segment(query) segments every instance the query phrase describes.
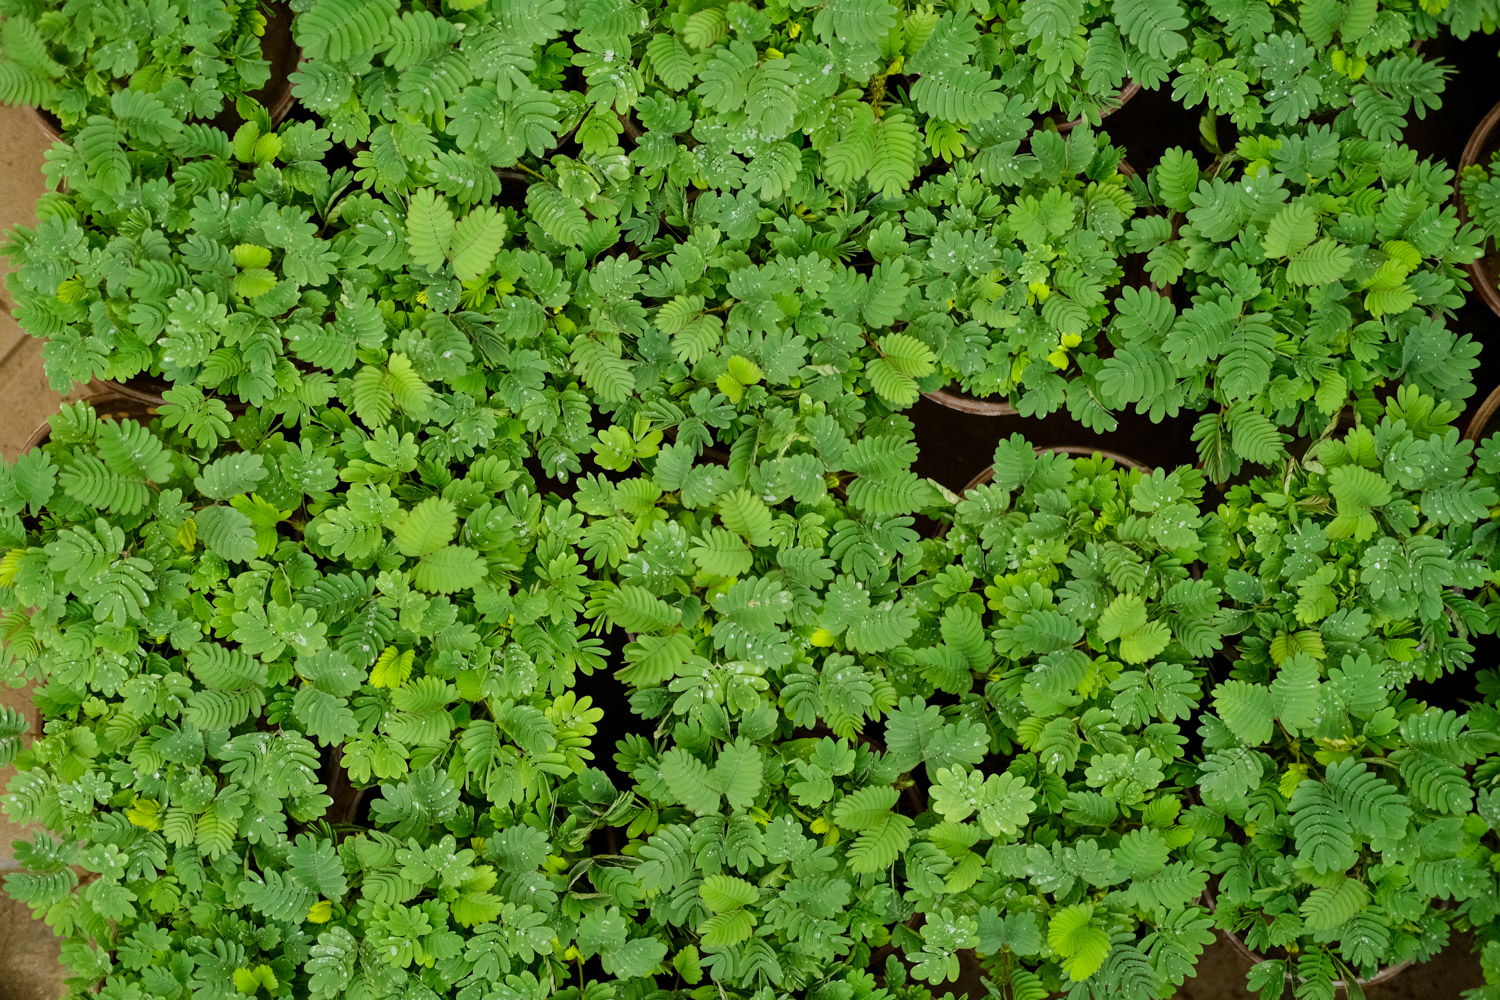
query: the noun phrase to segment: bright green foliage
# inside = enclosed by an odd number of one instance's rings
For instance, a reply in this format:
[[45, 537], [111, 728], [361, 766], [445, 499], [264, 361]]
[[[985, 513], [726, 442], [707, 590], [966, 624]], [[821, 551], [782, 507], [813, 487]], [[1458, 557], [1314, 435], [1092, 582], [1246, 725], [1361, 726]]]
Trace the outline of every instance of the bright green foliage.
[[1244, 9], [1220, 3], [1188, 4], [1187, 9], [1197, 44], [1176, 63], [1172, 94], [1186, 108], [1204, 105], [1207, 111], [1228, 117], [1243, 133], [1271, 127], [1291, 130], [1335, 115], [1357, 128], [1359, 133], [1385, 143], [1399, 138], [1411, 115], [1424, 119], [1428, 111], [1439, 108], [1448, 68], [1411, 47], [1414, 42], [1436, 37], [1442, 24], [1462, 36], [1478, 28], [1485, 17], [1480, 4], [1447, 4], [1432, 8], [1368, 0], [1352, 3], [1316, 0], [1291, 8], [1261, 3]]
[[1351, 404], [1370, 406], [1375, 389], [1399, 377], [1440, 398], [1462, 401], [1470, 396], [1478, 344], [1445, 328], [1444, 321], [1463, 301], [1460, 266], [1474, 258], [1479, 234], [1459, 224], [1450, 204], [1453, 173], [1405, 148], [1325, 125], [1294, 134], [1244, 137], [1212, 176], [1201, 175], [1189, 154], [1175, 150], [1151, 174], [1155, 196], [1183, 221], [1176, 229], [1163, 218], [1145, 217], [1132, 224], [1130, 245], [1148, 256], [1147, 272], [1157, 282], [1178, 284], [1180, 308], [1151, 296], [1123, 297], [1109, 330], [1119, 350], [1098, 369], [1095, 393], [1106, 407], [1131, 407], [1156, 419], [1185, 410], [1206, 410], [1193, 432], [1205, 470], [1216, 482], [1237, 474], [1245, 464], [1269, 465], [1281, 460], [1291, 436], [1317, 437]]
[[[589, 921], [633, 911], [641, 901], [600, 874], [575, 882], [594, 827], [625, 825], [633, 811], [593, 762], [590, 741], [602, 712], [571, 692], [576, 676], [601, 666], [600, 645], [576, 626], [583, 582], [575, 556], [582, 520], [567, 501], [539, 498], [515, 451], [494, 448], [449, 471], [442, 496], [429, 495], [412, 474], [428, 430], [361, 432], [343, 411], [324, 409], [298, 426], [273, 428], [270, 414], [239, 416], [229, 429], [243, 450], [216, 453], [166, 425], [103, 420], [86, 402], [63, 409], [45, 446], [4, 470], [0, 517], [7, 549], [0, 584], [10, 634], [8, 675], [38, 681], [36, 701], [50, 720], [45, 736], [21, 748], [22, 717], [0, 713], [0, 755], [20, 768], [4, 806], [16, 822], [44, 822], [67, 840], [40, 835], [16, 854], [28, 871], [7, 876], [8, 888], [76, 941], [67, 960], [77, 975], [162, 995], [168, 976], [206, 969], [253, 992], [290, 986], [323, 999], [404, 979], [442, 954], [448, 984], [485, 980], [495, 968], [551, 977], [555, 937], [587, 946]], [[645, 976], [662, 957], [657, 942], [620, 940], [612, 975]], [[560, 923], [558, 900], [587, 896], [582, 922]], [[730, 801], [744, 803], [748, 778], [742, 765], [725, 785]], [[447, 468], [441, 445], [427, 451], [427, 477]], [[221, 916], [200, 911], [205, 891], [227, 901]], [[366, 967], [350, 959], [358, 941], [380, 959]], [[20, 519], [30, 502], [50, 505], [47, 520]], [[71, 864], [95, 875], [74, 891]], [[119, 958], [102, 958], [88, 943], [113, 947]], [[479, 562], [476, 573], [463, 569], [459, 551]]]
[[[153, 94], [134, 95], [161, 112], [157, 117], [97, 117], [66, 146], [54, 150], [47, 168], [55, 183], [66, 183], [67, 192], [44, 196], [36, 229], [15, 229], [7, 249], [18, 270], [13, 288], [19, 316], [32, 333], [48, 338], [43, 359], [55, 387], [96, 377], [125, 379], [144, 372], [175, 383], [289, 411], [324, 402], [336, 391], [327, 373], [344, 371], [354, 361], [354, 346], [377, 347], [386, 337], [377, 313], [373, 332], [358, 300], [374, 311], [370, 295], [349, 284], [337, 309], [341, 272], [364, 263], [364, 251], [348, 233], [326, 238], [329, 201], [347, 182], [347, 174], [330, 173], [321, 161], [329, 148], [327, 131], [309, 123], [290, 124], [271, 134], [263, 111], [240, 128], [234, 139], [206, 125], [182, 125]], [[147, 155], [139, 168], [120, 171], [108, 151], [128, 147]], [[243, 139], [276, 139], [274, 156], [244, 155]], [[326, 371], [305, 374], [298, 385], [294, 358]], [[192, 407], [194, 423], [206, 420], [188, 394], [173, 404]], [[331, 336], [324, 326], [337, 318], [346, 324]], [[123, 91], [114, 98], [118, 105], [135, 92]], [[137, 223], [126, 222], [132, 212], [144, 212]]]
[[1449, 425], [1454, 412], [1411, 389], [1401, 389], [1378, 422], [1326, 440], [1288, 478], [1234, 487], [1216, 517], [1210, 575], [1230, 599], [1223, 624], [1242, 634], [1232, 675], [1213, 690], [1214, 713], [1203, 718], [1202, 814], [1194, 826], [1225, 829], [1214, 870], [1219, 874], [1216, 923], [1239, 932], [1262, 955], [1293, 946], [1304, 955], [1297, 972], [1312, 989], [1432, 952], [1435, 929], [1454, 917], [1435, 903], [1450, 898], [1487, 914], [1494, 904], [1483, 888], [1489, 879], [1459, 831], [1474, 802], [1472, 766], [1500, 748], [1491, 710], [1468, 715], [1433, 707], [1404, 693], [1413, 678], [1432, 680], [1471, 662], [1470, 632], [1488, 630], [1485, 614], [1455, 591], [1480, 579], [1464, 545], [1497, 497], [1492, 487], [1465, 482], [1472, 448]]
[[[37, 229], [14, 234], [18, 317], [40, 337], [53, 383], [148, 375], [294, 415], [339, 397], [373, 428], [428, 388], [459, 387], [516, 422], [551, 477], [579, 473], [595, 407], [620, 426], [750, 417], [808, 394], [847, 424], [880, 418], [941, 387], [1010, 399], [1027, 416], [1066, 411], [1090, 430], [1111, 430], [1122, 407], [1161, 417], [1199, 409], [1198, 443], [1211, 479], [1281, 458], [1289, 434], [1313, 435], [1344, 407], [1397, 376], [1462, 399], [1474, 345], [1442, 328], [1475, 239], [1443, 207], [1451, 178], [1394, 145], [1390, 122], [1437, 101], [1426, 62], [1392, 52], [1433, 27], [1322, 2], [1295, 26], [1267, 4], [1237, 16], [1167, 0], [910, 7], [879, 0], [790, 5], [607, 4], [576, 13], [560, 0], [443, 6], [308, 0], [293, 23], [304, 57], [293, 77], [297, 97], [319, 120], [278, 129], [260, 112], [231, 136], [182, 121], [169, 94], [140, 83], [76, 133], [48, 169], [68, 190], [47, 196]], [[1141, 216], [1120, 153], [1089, 128], [1127, 80], [1158, 87], [1175, 73], [1221, 90], [1247, 134], [1207, 177], [1179, 150], [1152, 173], [1151, 187], [1168, 214]], [[1256, 95], [1303, 92], [1280, 78], [1283, 44], [1314, 78], [1308, 109], [1355, 101], [1357, 112], [1303, 134], [1275, 132], [1303, 115], [1261, 117]], [[1033, 113], [1089, 118], [1067, 134], [1033, 127]], [[1245, 226], [1266, 237], [1258, 254], [1227, 249]], [[355, 149], [352, 171], [323, 166], [332, 143]], [[1330, 63], [1315, 54], [1348, 34], [1360, 39]], [[1129, 249], [1147, 253], [1146, 273], [1123, 266]], [[1183, 285], [1176, 304], [1149, 288]]]
[[1474, 799], [1468, 775], [1474, 762], [1500, 748], [1490, 713], [1473, 720], [1414, 701], [1396, 702], [1392, 690], [1393, 664], [1347, 653], [1337, 664], [1298, 652], [1277, 667], [1268, 685], [1229, 681], [1264, 693], [1266, 736], [1244, 740], [1224, 716], [1205, 719], [1204, 813], [1192, 825], [1229, 824], [1213, 868], [1219, 874], [1217, 924], [1244, 934], [1250, 946], [1265, 955], [1290, 947], [1326, 958], [1317, 976], [1299, 972], [1313, 984], [1353, 974], [1367, 977], [1383, 966], [1432, 954], [1431, 933], [1453, 915], [1435, 907], [1436, 900], [1453, 898], [1487, 914], [1495, 905], [1485, 886], [1490, 879], [1459, 832]]
[[[262, 52], [261, 40], [267, 17], [257, 5], [228, 3], [136, 4], [124, 0], [19, 2], [11, 0], [0, 7], [0, 103], [40, 107], [56, 117], [66, 132], [74, 131], [92, 114], [125, 114], [116, 95], [126, 91], [128, 101], [143, 102], [155, 97], [177, 121], [214, 118], [267, 83], [272, 71]], [[137, 103], [130, 113], [141, 114]]]
[[[927, 346], [922, 365], [891, 361], [890, 335], [882, 343], [883, 360], [868, 364], [876, 394], [897, 405], [915, 399], [915, 390], [946, 386], [974, 395], [1010, 397], [1024, 414], [1043, 416], [1063, 408], [1091, 428], [1104, 429], [1114, 424], [1075, 376], [1077, 366], [1094, 367], [1110, 294], [1124, 279], [1125, 231], [1137, 207], [1121, 169], [1121, 151], [1084, 126], [1064, 137], [1052, 132], [1033, 133], [1027, 153], [1018, 152], [1020, 132], [997, 133], [983, 151], [918, 188], [901, 208], [880, 212], [872, 219], [865, 245], [880, 264], [880, 276], [904, 293], [908, 282], [921, 294], [866, 301], [863, 316], [870, 325], [904, 327], [904, 336]], [[912, 384], [905, 397], [884, 386], [877, 365], [886, 363]]]
[[[1220, 925], [1265, 953], [1251, 987], [1307, 1000], [1474, 930], [1500, 982], [1500, 728], [1493, 675], [1479, 679], [1484, 704], [1438, 704], [1427, 684], [1472, 666], [1472, 639], [1500, 622], [1500, 443], [1472, 450], [1450, 425], [1470, 393], [1478, 345], [1447, 330], [1468, 264], [1497, 225], [1486, 165], [1460, 179], [1475, 226], [1448, 208], [1454, 176], [1399, 144], [1407, 119], [1437, 108], [1446, 71], [1408, 43], [1500, 23], [1491, 0], [1416, 5], [1374, 0], [964, 0], [292, 0], [297, 123], [277, 126], [244, 92], [264, 79], [254, 3], [0, 0], [0, 99], [43, 104], [65, 122], [35, 226], [11, 233], [13, 313], [38, 338], [53, 385], [145, 375], [171, 384], [155, 419], [64, 406], [43, 446], [0, 468], [0, 676], [35, 686], [41, 733], [0, 710], [0, 762], [16, 762], [6, 813], [46, 829], [19, 846], [7, 889], [60, 931], [74, 994], [114, 1000], [549, 1000], [930, 1000], [982, 972], [1006, 1000], [1167, 1000]], [[1193, 413], [1201, 467], [1147, 473], [1000, 441], [988, 481], [960, 499], [916, 470], [918, 399], [943, 387], [1106, 432], [1127, 407], [1158, 421]], [[1098, 129], [1126, 86], [1170, 86], [1178, 104], [1204, 107], [1203, 156], [1170, 149], [1141, 181]], [[1206, 483], [1236, 481], [1210, 515]]]
[[[1215, 553], [1209, 575], [1234, 601], [1225, 623], [1235, 632], [1250, 630], [1239, 646], [1241, 663], [1253, 662], [1261, 672], [1279, 666], [1299, 651], [1326, 663], [1361, 654], [1390, 665], [1397, 687], [1415, 678], [1431, 680], [1464, 668], [1473, 660], [1469, 634], [1487, 629], [1483, 614], [1453, 590], [1479, 584], [1479, 566], [1468, 557], [1475, 538], [1474, 525], [1498, 501], [1494, 487], [1466, 480], [1474, 450], [1451, 425], [1455, 410], [1407, 387], [1386, 403], [1377, 421], [1322, 440], [1308, 458], [1285, 479], [1259, 479], [1233, 488], [1209, 527]], [[1264, 708], [1266, 703], [1245, 693], [1230, 695], [1231, 713], [1246, 720], [1244, 733], [1230, 715], [1220, 715], [1242, 738], [1263, 730], [1262, 711], [1249, 709], [1247, 698]]]
[[[990, 850], [998, 870], [971, 889], [979, 903], [980, 952], [1020, 996], [1034, 977], [1055, 987], [1077, 982], [1142, 998], [1170, 996], [1211, 936], [1198, 899], [1208, 880], [1200, 862], [1213, 846], [1205, 833], [1176, 825], [1195, 775], [1179, 724], [1192, 716], [1203, 696], [1200, 660], [1220, 647], [1218, 587], [1190, 576], [1187, 566], [1201, 555], [1201, 475], [1191, 470], [1143, 474], [1108, 462], [1036, 451], [1017, 434], [997, 447], [991, 483], [977, 487], [960, 502], [945, 543], [962, 563], [935, 580], [937, 587], [959, 591], [947, 599], [941, 625], [946, 644], [917, 661], [945, 682], [983, 673], [986, 716], [998, 739], [1017, 748], [1006, 773], [988, 778], [953, 768], [938, 771], [932, 799], [946, 831], [976, 813], [964, 842], [1026, 830], [1022, 841]], [[1014, 937], [1021, 925], [1044, 927], [1050, 954], [1039, 949], [1033, 934]], [[982, 603], [974, 579], [984, 582]]]

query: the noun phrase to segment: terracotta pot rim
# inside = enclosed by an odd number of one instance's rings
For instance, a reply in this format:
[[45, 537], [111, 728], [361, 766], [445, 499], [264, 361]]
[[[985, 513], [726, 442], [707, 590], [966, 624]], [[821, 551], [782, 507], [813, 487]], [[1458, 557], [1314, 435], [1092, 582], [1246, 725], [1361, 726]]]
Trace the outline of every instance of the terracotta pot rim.
[[96, 394], [101, 397], [112, 397], [127, 400], [149, 406], [159, 406], [167, 404], [163, 392], [172, 387], [171, 383], [143, 374], [138, 374], [122, 381], [108, 380], [96, 380], [93, 384], [96, 388]]
[[[1459, 160], [1458, 171], [1460, 175], [1466, 167], [1477, 165], [1487, 148], [1491, 147], [1495, 138], [1495, 131], [1500, 122], [1500, 103], [1496, 103], [1485, 115], [1472, 132]], [[1484, 256], [1462, 265], [1470, 276], [1473, 289], [1492, 312], [1500, 317], [1500, 289], [1483, 268]], [[1468, 221], [1468, 215], [1460, 184], [1455, 186], [1454, 195], [1460, 226]]]
[[[1039, 454], [1046, 452], [1069, 455], [1076, 458], [1097, 455], [1114, 461], [1117, 465], [1145, 473], [1152, 471], [1149, 466], [1118, 452], [1086, 445], [1053, 445], [1051, 446], [1036, 446], [1033, 450]], [[993, 465], [989, 465], [975, 476], [965, 485], [960, 493], [962, 495], [979, 486], [989, 482], [993, 479]]]
[[[84, 396], [78, 401], [90, 403], [102, 419], [113, 419], [119, 416], [146, 422], [154, 416], [154, 405], [135, 398], [104, 392], [94, 392]], [[51, 420], [45, 420], [32, 432], [19, 453], [24, 454], [47, 443], [51, 434]]]
[[1016, 416], [1019, 412], [1012, 404], [1005, 400], [993, 401], [965, 395], [950, 382], [947, 386], [927, 392], [921, 393], [923, 397], [939, 405], [951, 410], [972, 415], [991, 417]]
[[43, 445], [50, 439], [51, 429], [50, 421], [44, 420], [31, 434], [21, 448], [19, 454], [23, 455]]
[[1464, 439], [1469, 441], [1478, 442], [1500, 407], [1500, 385], [1496, 385], [1485, 398], [1465, 429]]
[[[1142, 84], [1131, 77], [1126, 83], [1114, 96], [1113, 101], [1105, 106], [1100, 112], [1101, 119], [1107, 117], [1120, 109], [1143, 89]], [[1058, 124], [1057, 129], [1060, 133], [1068, 133], [1083, 123], [1082, 117]]]
[[[141, 373], [121, 381], [109, 380], [96, 380], [92, 383], [93, 395], [117, 397], [152, 407], [167, 405], [163, 392], [173, 388], [174, 383], [145, 373]], [[221, 400], [233, 415], [242, 413], [250, 407], [245, 401], [233, 396], [225, 396], [211, 390], [203, 390], [206, 397]]]

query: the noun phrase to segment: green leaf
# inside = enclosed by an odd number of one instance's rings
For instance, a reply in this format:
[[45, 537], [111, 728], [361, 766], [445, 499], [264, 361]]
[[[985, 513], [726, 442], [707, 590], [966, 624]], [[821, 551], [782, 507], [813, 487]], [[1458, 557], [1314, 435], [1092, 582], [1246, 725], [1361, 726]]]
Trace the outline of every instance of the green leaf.
[[294, 20], [294, 36], [307, 58], [343, 61], [359, 52], [372, 49], [383, 37], [398, 8], [398, 0], [361, 0], [357, 4], [324, 0], [310, 6]]
[[[1286, 438], [1271, 419], [1253, 408], [1250, 403], [1242, 400], [1233, 404], [1226, 415], [1233, 451], [1245, 460], [1263, 465], [1272, 465], [1282, 457]], [[1256, 359], [1239, 355], [1241, 362], [1249, 367], [1240, 370], [1240, 376], [1251, 377], [1260, 371], [1265, 358]], [[1261, 383], [1250, 390], [1250, 395], [1258, 395], [1265, 383]], [[1265, 372], [1269, 375], [1269, 364], [1265, 363]], [[1238, 385], [1243, 390], [1247, 385]]]
[[1134, 594], [1118, 594], [1099, 616], [1098, 637], [1107, 642], [1119, 638], [1119, 657], [1127, 663], [1147, 662], [1165, 649], [1170, 640], [1170, 628], [1160, 620], [1148, 621], [1144, 599]]
[[457, 531], [457, 514], [452, 502], [442, 497], [429, 497], [407, 513], [403, 519], [393, 526], [392, 531], [397, 548], [402, 554], [411, 557], [423, 557], [436, 552], [451, 542]]
[[[434, 272], [442, 267], [455, 236], [455, 221], [447, 202], [432, 188], [421, 188], [411, 195], [406, 223], [408, 249], [414, 263]], [[477, 235], [483, 235], [482, 222], [479, 232], [470, 232], [470, 244], [464, 248], [468, 253], [473, 251], [472, 242]]]
[[365, 365], [351, 380], [352, 405], [359, 419], [372, 429], [384, 426], [397, 408], [413, 416], [419, 417], [424, 415], [435, 394], [415, 370], [410, 359], [405, 354], [397, 352], [390, 355], [384, 370], [374, 365]]
[[922, 145], [919, 133], [909, 114], [899, 109], [892, 109], [880, 121], [875, 135], [868, 177], [871, 189], [887, 197], [899, 197], [915, 177], [918, 170], [918, 155]]
[[1030, 816], [1036, 810], [1035, 793], [1019, 776], [1007, 772], [987, 777], [982, 791], [981, 803], [978, 814], [981, 825], [990, 836], [1014, 836], [1024, 829]]
[[246, 562], [256, 558], [258, 550], [254, 525], [246, 515], [228, 506], [211, 506], [198, 511], [193, 518], [197, 525], [198, 539], [211, 551], [229, 561]]
[[1000, 114], [1006, 107], [1007, 101], [999, 80], [989, 73], [970, 66], [948, 66], [940, 72], [923, 74], [911, 88], [910, 95], [920, 111], [928, 116], [956, 123], [971, 124]]
[[[18, 458], [10, 468], [12, 483], [17, 499], [25, 504], [28, 510], [34, 515], [46, 506], [54, 494], [57, 480], [57, 467], [46, 453], [39, 449], [33, 449]], [[4, 489], [4, 481], [0, 478], [0, 490]], [[0, 503], [4, 502], [3, 493], [0, 493]]]
[[1171, 147], [1165, 151], [1160, 161], [1151, 173], [1152, 180], [1158, 190], [1162, 203], [1174, 211], [1185, 212], [1192, 207], [1191, 196], [1197, 187], [1200, 173], [1196, 158], [1189, 152], [1179, 147]]
[[877, 824], [864, 829], [859, 833], [847, 854], [850, 870], [857, 874], [871, 874], [889, 869], [908, 847], [911, 841], [912, 820], [904, 815], [889, 814]]
[[1397, 842], [1407, 834], [1411, 813], [1405, 796], [1391, 783], [1359, 761], [1350, 758], [1335, 762], [1328, 767], [1325, 780], [1339, 806], [1360, 833], [1373, 840], [1388, 843]]
[[759, 890], [752, 884], [740, 878], [723, 874], [705, 876], [699, 887], [699, 892], [705, 906], [713, 913], [729, 912], [754, 903], [759, 899]]
[[189, 696], [183, 710], [183, 719], [199, 729], [212, 732], [227, 731], [241, 724], [253, 714], [258, 714], [265, 701], [264, 691], [258, 687], [239, 691], [198, 691]]
[[743, 737], [739, 737], [735, 742], [724, 747], [715, 765], [712, 776], [715, 786], [724, 796], [731, 808], [738, 810], [750, 809], [760, 792], [763, 778], [763, 764], [760, 749]]
[[756, 922], [755, 918], [748, 910], [740, 909], [729, 912], [717, 914], [709, 918], [699, 926], [700, 944], [712, 949], [722, 949], [729, 948], [749, 938], [753, 932]]
[[8, 706], [0, 706], [0, 766], [8, 766], [21, 749], [22, 743], [21, 737], [30, 730], [30, 722], [23, 713], [16, 709]]
[[1357, 863], [1358, 855], [1354, 844], [1352, 827], [1340, 808], [1331, 790], [1320, 781], [1309, 778], [1299, 782], [1288, 803], [1299, 859], [1321, 874], [1346, 871]]
[[605, 974], [626, 979], [645, 977], [663, 962], [667, 954], [667, 944], [655, 937], [629, 939], [623, 946], [600, 955]]
[[699, 815], [709, 815], [718, 811], [721, 794], [706, 765], [680, 747], [673, 747], [661, 757], [661, 772], [663, 780], [673, 796], [691, 811]]
[[194, 479], [194, 486], [204, 495], [215, 500], [227, 500], [234, 496], [250, 493], [268, 474], [261, 456], [253, 453], [234, 453], [215, 460], [204, 467], [200, 476]]
[[1249, 746], [1257, 746], [1269, 742], [1274, 731], [1274, 709], [1271, 691], [1266, 687], [1239, 680], [1228, 680], [1216, 687], [1213, 697], [1217, 713], [1237, 739]]
[[663, 83], [671, 90], [680, 91], [690, 87], [696, 76], [692, 54], [679, 40], [670, 34], [660, 33], [652, 36], [645, 47], [650, 63]]
[[1346, 465], [1332, 469], [1328, 476], [1329, 493], [1337, 502], [1337, 515], [1325, 530], [1331, 538], [1352, 538], [1357, 542], [1367, 541], [1379, 528], [1371, 511], [1391, 502], [1391, 485], [1375, 471], [1358, 466]]
[[330, 841], [317, 839], [307, 834], [302, 834], [297, 837], [295, 844], [287, 854], [287, 861], [293, 878], [326, 899], [337, 900], [347, 894], [348, 888], [339, 856]]
[[1308, 654], [1298, 653], [1282, 662], [1270, 684], [1270, 693], [1275, 715], [1290, 732], [1309, 731], [1317, 721], [1322, 705], [1320, 693], [1320, 670], [1316, 661]]
[[727, 494], [720, 500], [718, 508], [719, 515], [726, 527], [742, 537], [752, 546], [768, 545], [771, 541], [772, 513], [764, 502], [745, 489], [741, 488]]
[[1087, 979], [1101, 968], [1111, 949], [1111, 942], [1108, 930], [1094, 922], [1094, 907], [1088, 903], [1077, 903], [1054, 912], [1049, 921], [1047, 939], [1052, 949], [1064, 959], [1063, 967], [1070, 980], [1079, 981]]
[[892, 407], [904, 408], [914, 404], [921, 395], [915, 379], [899, 371], [891, 362], [884, 358], [874, 358], [866, 364], [865, 372], [876, 395]]
[[325, 746], [333, 746], [341, 744], [359, 733], [359, 725], [346, 700], [312, 686], [301, 686], [292, 700], [292, 713], [307, 733]]
[[869, 829], [880, 825], [889, 816], [900, 795], [895, 788], [871, 786], [859, 789], [839, 800], [834, 807], [833, 817], [836, 824], [848, 830], [857, 831]]
[[[1123, 35], [1153, 59], [1171, 59], [1187, 47], [1187, 41], [1180, 32], [1189, 25], [1182, 8], [1175, 0], [1113, 0], [1114, 17]], [[1077, 979], [1086, 977], [1073, 976]]]
[[1353, 257], [1350, 251], [1330, 238], [1323, 238], [1293, 255], [1287, 266], [1287, 280], [1296, 285], [1320, 285], [1335, 282], [1343, 278], [1353, 266]]
[[448, 545], [424, 556], [411, 571], [413, 584], [419, 589], [429, 593], [445, 594], [475, 588], [487, 575], [488, 569], [484, 557], [473, 549], [463, 546]]
[[876, 42], [896, 23], [896, 8], [887, 0], [823, 0], [814, 19], [814, 31], [825, 41], [835, 39], [847, 45], [860, 46]]
[[1230, 343], [1219, 364], [1219, 384], [1226, 401], [1250, 399], [1260, 396], [1269, 381], [1274, 354], [1275, 332], [1265, 315], [1257, 313], [1241, 320], [1231, 336]]
[[456, 277], [463, 282], [475, 281], [487, 273], [507, 234], [506, 218], [493, 208], [486, 206], [473, 208], [459, 223], [454, 230], [449, 253]]
[[1301, 914], [1309, 929], [1322, 932], [1329, 931], [1349, 921], [1367, 905], [1369, 895], [1364, 885], [1354, 879], [1344, 879], [1335, 885], [1314, 888], [1301, 905]]
[[1206, 800], [1222, 808], [1246, 797], [1250, 791], [1259, 785], [1268, 759], [1263, 755], [1247, 748], [1233, 748], [1223, 751], [1215, 751], [1207, 755], [1200, 766], [1201, 775], [1199, 786]]
[[255, 244], [241, 243], [232, 248], [231, 255], [234, 264], [241, 269], [269, 267], [272, 261], [272, 254], [269, 249]]
[[690, 550], [691, 557], [703, 572], [716, 576], [725, 577], [738, 576], [748, 571], [753, 563], [753, 554], [741, 538], [725, 528], [710, 526], [705, 529], [703, 534], [694, 544]]
[[1317, 235], [1317, 213], [1312, 203], [1305, 201], [1295, 201], [1283, 207], [1272, 219], [1263, 238], [1263, 250], [1268, 257], [1288, 257], [1297, 254], [1309, 245]]

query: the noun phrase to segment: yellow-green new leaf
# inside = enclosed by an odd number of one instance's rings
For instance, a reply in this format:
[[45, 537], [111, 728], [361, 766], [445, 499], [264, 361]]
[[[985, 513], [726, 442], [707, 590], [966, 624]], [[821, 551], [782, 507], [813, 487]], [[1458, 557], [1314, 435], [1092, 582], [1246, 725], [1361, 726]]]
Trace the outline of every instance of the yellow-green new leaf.
[[1064, 959], [1063, 967], [1072, 981], [1081, 981], [1094, 974], [1103, 964], [1111, 948], [1110, 936], [1105, 928], [1093, 922], [1093, 906], [1088, 903], [1078, 903], [1055, 912], [1048, 925], [1048, 944]]
[[475, 207], [454, 229], [449, 254], [456, 278], [464, 282], [474, 281], [486, 275], [507, 234], [506, 220], [496, 209], [486, 206]]

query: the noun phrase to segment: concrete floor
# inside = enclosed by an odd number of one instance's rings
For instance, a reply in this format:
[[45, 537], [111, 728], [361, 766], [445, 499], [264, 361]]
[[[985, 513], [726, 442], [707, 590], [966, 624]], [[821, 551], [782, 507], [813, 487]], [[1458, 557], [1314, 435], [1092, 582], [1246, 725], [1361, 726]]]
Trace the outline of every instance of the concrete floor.
[[[33, 431], [54, 411], [61, 397], [50, 389], [41, 367], [40, 342], [24, 334], [12, 318], [10, 294], [0, 290], [0, 455], [12, 461]], [[31, 918], [29, 908], [0, 891], [0, 1000], [54, 1000], [65, 992], [57, 959], [58, 946], [48, 927]], [[0, 231], [8, 231], [13, 225], [35, 223], [33, 205], [45, 189], [41, 168], [48, 143], [30, 110], [0, 107], [0, 176], [6, 180], [0, 191]], [[11, 843], [26, 834], [0, 812], [0, 874], [13, 868]], [[0, 703], [25, 710], [38, 728], [27, 691], [0, 688]], [[8, 784], [13, 768], [0, 768], [0, 792]], [[10, 270], [0, 257], [0, 274]]]

